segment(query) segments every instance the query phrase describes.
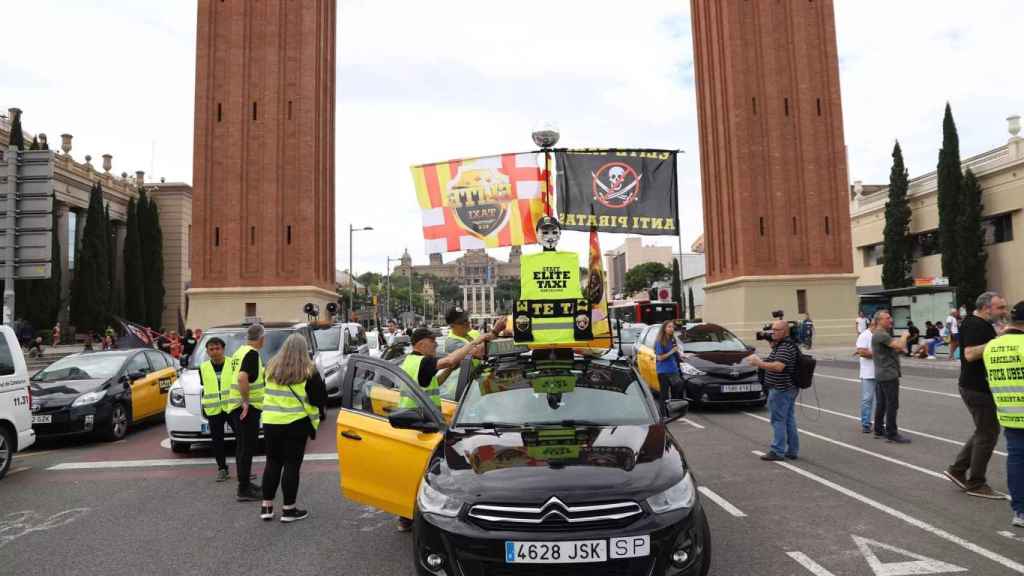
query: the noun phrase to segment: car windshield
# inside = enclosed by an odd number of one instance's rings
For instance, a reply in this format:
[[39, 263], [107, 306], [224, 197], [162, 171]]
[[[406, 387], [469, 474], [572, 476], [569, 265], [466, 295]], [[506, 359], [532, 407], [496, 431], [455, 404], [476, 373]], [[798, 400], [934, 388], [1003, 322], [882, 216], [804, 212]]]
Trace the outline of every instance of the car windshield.
[[[209, 339], [216, 337], [224, 341], [226, 346], [225, 355], [231, 356], [245, 341], [246, 332], [243, 328], [236, 331], [224, 332], [204, 333], [203, 338], [197, 347], [196, 352], [190, 359], [189, 367], [194, 369], [207, 360], [206, 345]], [[295, 331], [291, 329], [279, 329], [277, 330], [267, 330], [265, 334], [265, 343], [259, 354], [265, 366], [283, 344], [286, 338]]]
[[84, 354], [71, 356], [58, 360], [33, 376], [31, 381], [40, 382], [50, 382], [72, 380], [103, 379], [109, 379], [119, 371], [125, 360], [127, 353], [123, 354]]
[[679, 338], [683, 341], [683, 352], [743, 352], [747, 350], [745, 344], [731, 332], [719, 326], [709, 325], [698, 325], [685, 330]]
[[317, 347], [319, 351], [336, 351], [340, 350], [340, 346], [342, 333], [342, 326], [332, 326], [327, 328], [317, 329], [313, 333], [317, 343]]
[[571, 369], [563, 368], [549, 369], [525, 363], [511, 367], [501, 366], [485, 369], [469, 386], [463, 397], [455, 426], [530, 425], [646, 425], [654, 422], [653, 417], [645, 392], [630, 370], [599, 363], [591, 362]]

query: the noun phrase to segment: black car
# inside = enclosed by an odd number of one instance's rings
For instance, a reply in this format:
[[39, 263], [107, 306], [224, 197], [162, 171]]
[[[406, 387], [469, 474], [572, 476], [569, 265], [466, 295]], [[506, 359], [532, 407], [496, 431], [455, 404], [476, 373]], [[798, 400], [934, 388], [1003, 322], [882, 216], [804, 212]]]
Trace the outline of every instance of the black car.
[[[652, 395], [627, 364], [571, 355], [554, 361], [533, 356], [550, 353], [537, 351], [507, 358], [492, 359], [471, 377], [465, 363], [460, 371], [460, 405], [449, 427], [413, 381], [383, 362], [361, 360], [349, 366], [338, 423], [343, 489], [346, 496], [401, 515], [400, 507], [389, 507], [387, 501], [405, 488], [399, 474], [365, 483], [363, 476], [377, 470], [413, 465], [411, 453], [386, 450], [386, 435], [401, 443], [415, 436], [421, 444], [436, 435], [438, 443], [423, 461], [425, 474], [408, 485], [416, 491], [415, 504], [408, 503], [414, 519], [414, 560], [418, 575], [436, 576], [546, 574], [705, 576], [712, 560], [710, 532], [694, 478], [680, 446], [660, 416]], [[385, 433], [360, 406], [371, 388], [386, 380], [417, 400], [417, 409], [392, 411], [387, 417], [392, 433]], [[347, 469], [345, 460], [371, 449], [374, 459]], [[672, 420], [686, 414], [686, 401], [671, 404]]]
[[116, 440], [124, 437], [130, 426], [139, 421], [163, 416], [168, 391], [178, 377], [177, 363], [171, 355], [152, 349], [128, 349], [79, 353], [58, 360], [31, 377], [30, 382], [32, 402], [31, 406], [33, 427], [38, 437], [95, 434], [109, 440]]
[[[689, 400], [692, 406], [765, 406], [767, 402], [768, 386], [760, 381], [757, 370], [742, 360], [754, 352], [754, 348], [747, 345], [730, 331], [719, 325], [708, 323], [686, 325], [676, 332], [678, 341], [682, 346], [684, 358], [680, 365], [683, 386], [673, 392], [673, 396]], [[653, 325], [642, 337], [650, 340], [652, 350], [658, 327]]]

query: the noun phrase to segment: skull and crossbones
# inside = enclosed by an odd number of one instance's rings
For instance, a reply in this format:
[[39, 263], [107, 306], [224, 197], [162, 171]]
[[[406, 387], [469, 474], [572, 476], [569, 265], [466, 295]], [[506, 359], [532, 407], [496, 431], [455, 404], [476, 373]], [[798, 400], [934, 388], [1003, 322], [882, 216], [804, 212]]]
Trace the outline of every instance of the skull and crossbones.
[[622, 186], [625, 179], [625, 169], [620, 166], [614, 166], [609, 169], [609, 180], [611, 185], [610, 187], [613, 192], [617, 192]]

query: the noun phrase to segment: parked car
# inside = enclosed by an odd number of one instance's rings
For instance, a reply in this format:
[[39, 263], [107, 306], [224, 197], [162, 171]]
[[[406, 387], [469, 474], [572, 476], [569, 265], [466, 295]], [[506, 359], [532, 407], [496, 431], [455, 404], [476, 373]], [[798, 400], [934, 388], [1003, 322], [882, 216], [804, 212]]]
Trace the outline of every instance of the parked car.
[[32, 396], [25, 359], [17, 337], [12, 328], [0, 324], [0, 478], [4, 477], [9, 469], [16, 453], [26, 449], [35, 443], [36, 437], [32, 425], [32, 418], [30, 409]]
[[[461, 402], [450, 426], [416, 383], [394, 364], [362, 357], [351, 358], [343, 385], [343, 403], [337, 422], [341, 491], [346, 498], [413, 521], [413, 550], [417, 575], [520, 574], [662, 574], [706, 576], [711, 560], [711, 535], [694, 478], [681, 447], [659, 415], [653, 396], [628, 366], [575, 356], [574, 361], [548, 364], [526, 353], [491, 360], [474, 378], [460, 376], [457, 395]], [[374, 411], [373, 393], [379, 385], [415, 399], [416, 409], [392, 411], [385, 417]], [[672, 420], [685, 414], [686, 402], [676, 401], [669, 407]]]
[[[210, 328], [203, 331], [203, 336], [176, 385], [172, 387], [168, 395], [165, 422], [172, 451], [176, 453], [188, 453], [192, 444], [208, 444], [212, 441], [208, 423], [201, 410], [202, 387], [198, 367], [207, 360], [206, 343], [210, 338], [217, 337], [225, 342], [225, 353], [231, 355], [244, 343], [248, 325], [234, 325]], [[266, 333], [264, 346], [259, 354], [265, 366], [290, 335], [297, 332], [306, 338], [312, 357], [316, 357], [318, 349], [311, 327], [306, 323], [265, 323]], [[229, 424], [225, 430], [225, 440], [234, 441], [233, 431]]]
[[169, 354], [149, 348], [84, 352], [59, 359], [34, 375], [30, 380], [32, 395], [32, 425], [38, 437], [94, 434], [110, 441], [122, 439], [133, 425], [143, 420], [159, 418], [164, 415], [169, 392], [178, 379], [177, 361]]
[[[753, 353], [753, 348], [747, 345], [730, 331], [715, 323], [686, 324], [676, 331], [677, 344], [681, 346], [684, 356], [680, 363], [682, 386], [672, 391], [672, 396], [689, 400], [693, 406], [710, 405], [733, 405], [764, 406], [767, 402], [768, 387], [760, 382], [756, 369], [741, 360]], [[660, 325], [647, 327], [640, 335], [636, 345], [637, 351], [635, 366], [642, 380], [654, 389], [658, 389], [654, 348]]]
[[340, 396], [340, 382], [348, 356], [359, 352], [360, 348], [352, 334], [354, 330], [348, 323], [336, 323], [331, 325], [314, 327], [312, 332], [318, 349], [313, 360], [324, 380], [329, 400], [336, 401]]

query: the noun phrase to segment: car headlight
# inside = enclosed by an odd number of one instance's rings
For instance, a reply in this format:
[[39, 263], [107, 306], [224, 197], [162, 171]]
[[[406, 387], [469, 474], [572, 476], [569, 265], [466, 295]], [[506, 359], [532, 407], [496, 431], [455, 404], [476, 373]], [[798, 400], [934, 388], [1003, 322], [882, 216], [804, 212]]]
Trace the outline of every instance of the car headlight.
[[689, 508], [693, 506], [696, 496], [696, 490], [690, 473], [686, 472], [684, 478], [678, 483], [664, 491], [647, 499], [647, 501], [653, 512], [660, 514], [680, 509]]
[[76, 407], [84, 406], [94, 404], [102, 399], [106, 392], [102, 390], [98, 391], [88, 392], [81, 395], [74, 400], [71, 406]]
[[693, 377], [694, 376], [701, 376], [706, 375], [706, 372], [696, 368], [687, 362], [682, 362], [680, 363], [682, 374]]
[[418, 506], [421, 511], [447, 517], [457, 517], [462, 507], [462, 502], [456, 498], [448, 496], [431, 487], [425, 479], [420, 484], [417, 499]]
[[169, 393], [169, 401], [170, 405], [175, 407], [184, 408], [185, 406], [185, 396], [184, 392], [182, 388], [172, 388]]

